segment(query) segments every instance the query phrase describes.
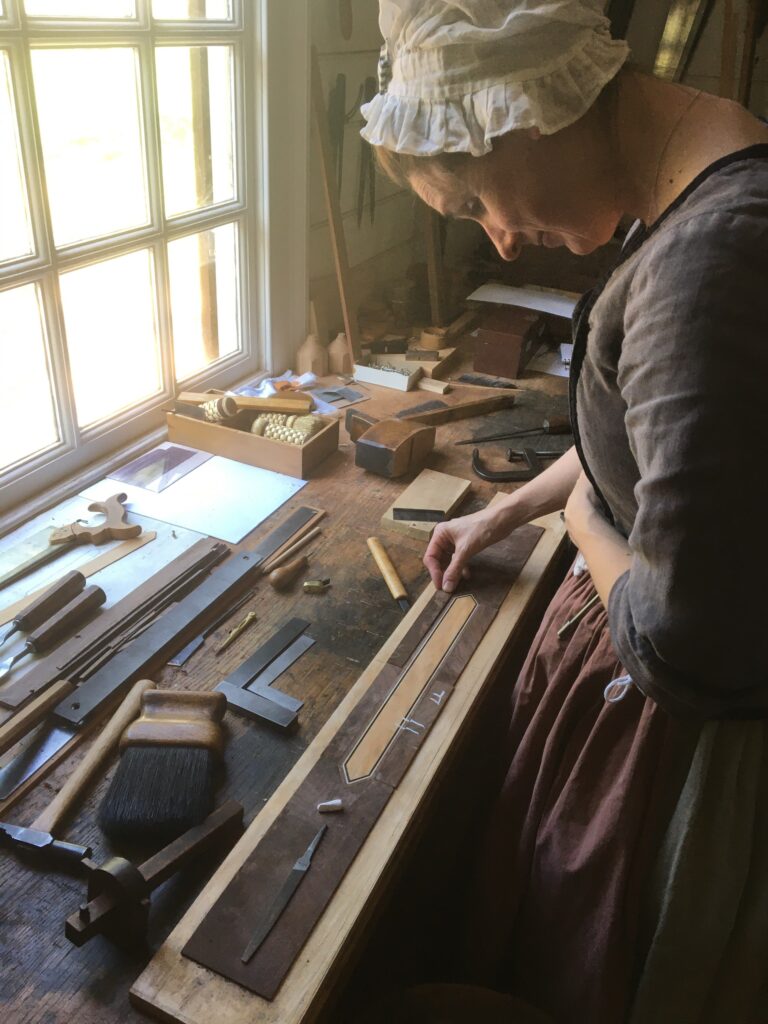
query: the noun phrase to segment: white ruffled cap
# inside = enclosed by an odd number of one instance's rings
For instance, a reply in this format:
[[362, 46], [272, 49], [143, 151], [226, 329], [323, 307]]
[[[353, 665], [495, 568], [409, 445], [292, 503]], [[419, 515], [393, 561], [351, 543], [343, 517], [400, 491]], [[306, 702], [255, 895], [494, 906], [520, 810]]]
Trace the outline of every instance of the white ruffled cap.
[[361, 108], [366, 123], [361, 133], [368, 142], [400, 153], [425, 156], [448, 152], [468, 152], [477, 157], [491, 151], [493, 138], [516, 129], [538, 128], [542, 134], [551, 134], [577, 121], [589, 108], [605, 85], [615, 76], [630, 53], [626, 42], [613, 40], [599, 0], [380, 0], [380, 23], [391, 73], [387, 87]]

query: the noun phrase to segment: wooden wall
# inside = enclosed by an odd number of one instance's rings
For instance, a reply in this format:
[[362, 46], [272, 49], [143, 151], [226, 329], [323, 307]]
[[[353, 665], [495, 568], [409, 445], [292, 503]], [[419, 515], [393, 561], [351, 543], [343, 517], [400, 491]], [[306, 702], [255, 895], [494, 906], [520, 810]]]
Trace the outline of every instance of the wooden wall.
[[[370, 224], [367, 197], [361, 226], [357, 225], [357, 202], [361, 144], [359, 132], [364, 120], [357, 111], [345, 127], [341, 207], [355, 294], [360, 300], [379, 293], [386, 282], [401, 276], [414, 257], [414, 245], [418, 232], [415, 200], [410, 192], [391, 183], [380, 173], [376, 172], [376, 206], [374, 223]], [[352, 33], [349, 39], [343, 39], [340, 17], [340, 0], [312, 0], [311, 17], [312, 44], [317, 48], [326, 101], [338, 74], [346, 75], [347, 111], [351, 109], [358, 91], [367, 76], [375, 76], [381, 39], [378, 27], [378, 0], [351, 0]], [[320, 177], [317, 142], [313, 132], [311, 148], [310, 225], [310, 295], [322, 309], [323, 321], [334, 329], [341, 329], [341, 318], [333, 272], [333, 262]]]
[[[741, 64], [748, 0], [716, 0], [683, 80], [685, 84], [719, 95], [736, 98], [736, 79]], [[670, 0], [637, 0], [626, 37], [632, 49], [632, 59], [647, 70], [652, 69], [670, 6]], [[758, 43], [749, 108], [759, 116], [768, 117], [768, 31]]]

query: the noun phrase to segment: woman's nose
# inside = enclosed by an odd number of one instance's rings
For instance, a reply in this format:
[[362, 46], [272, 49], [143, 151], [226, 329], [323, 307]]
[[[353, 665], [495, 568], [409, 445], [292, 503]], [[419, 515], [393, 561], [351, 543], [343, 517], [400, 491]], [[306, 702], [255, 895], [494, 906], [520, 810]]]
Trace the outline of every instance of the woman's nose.
[[506, 261], [514, 261], [519, 257], [522, 247], [521, 237], [517, 233], [484, 226], [487, 234], [497, 250], [502, 259]]

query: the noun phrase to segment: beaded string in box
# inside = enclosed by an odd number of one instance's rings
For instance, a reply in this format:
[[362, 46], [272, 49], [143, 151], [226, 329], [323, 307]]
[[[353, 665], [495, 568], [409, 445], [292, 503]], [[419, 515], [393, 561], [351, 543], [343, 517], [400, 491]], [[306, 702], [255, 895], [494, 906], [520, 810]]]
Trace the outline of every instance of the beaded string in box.
[[251, 427], [251, 433], [283, 442], [300, 446], [306, 443], [311, 437], [322, 429], [324, 422], [321, 417], [310, 415], [301, 416], [272, 413], [257, 416]]

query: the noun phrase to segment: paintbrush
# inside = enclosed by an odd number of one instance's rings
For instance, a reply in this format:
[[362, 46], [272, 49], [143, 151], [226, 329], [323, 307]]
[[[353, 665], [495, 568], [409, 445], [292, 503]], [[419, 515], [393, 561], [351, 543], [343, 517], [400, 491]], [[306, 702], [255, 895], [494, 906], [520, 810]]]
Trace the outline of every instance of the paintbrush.
[[121, 758], [113, 780], [98, 812], [98, 824], [111, 839], [145, 844], [164, 844], [205, 819], [213, 808], [217, 770], [222, 760], [224, 741], [220, 723], [226, 710], [226, 698], [219, 692], [195, 692], [154, 689], [143, 694], [141, 716], [126, 729], [120, 740]]

